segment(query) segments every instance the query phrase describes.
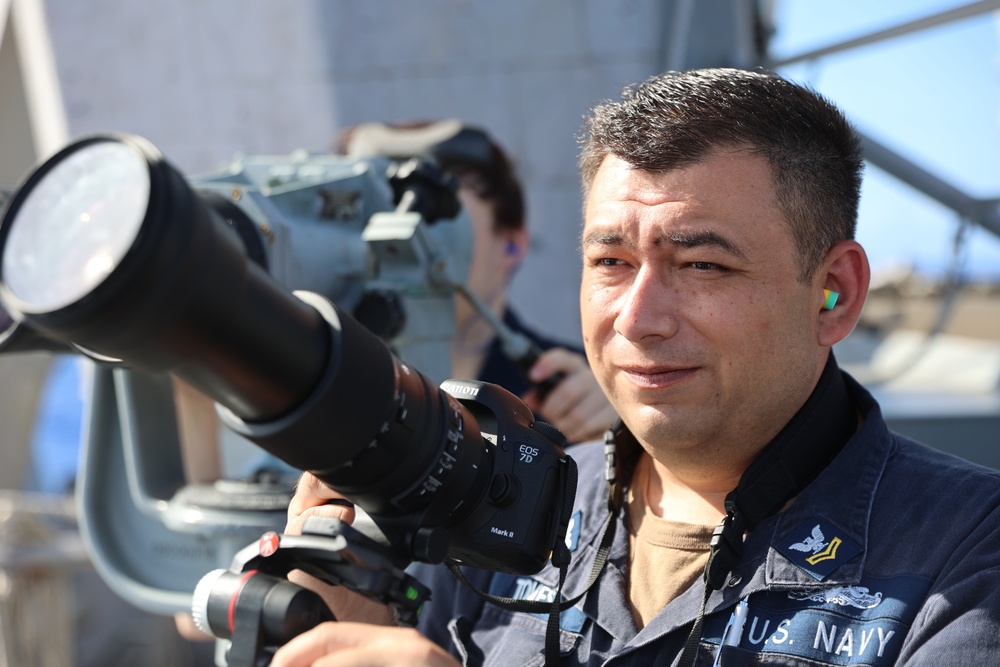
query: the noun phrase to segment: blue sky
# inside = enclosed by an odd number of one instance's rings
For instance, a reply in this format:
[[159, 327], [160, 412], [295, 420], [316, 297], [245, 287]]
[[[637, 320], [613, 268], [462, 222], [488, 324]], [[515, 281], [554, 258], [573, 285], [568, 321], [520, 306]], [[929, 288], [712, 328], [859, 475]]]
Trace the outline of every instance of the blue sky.
[[[812, 85], [844, 109], [861, 131], [971, 195], [985, 199], [1000, 196], [1000, 22], [993, 12], [831, 56], [808, 64], [793, 65], [781, 70], [789, 78]], [[922, 272], [941, 273], [949, 266], [958, 219], [955, 213], [869, 165], [862, 199], [858, 238], [864, 244], [876, 270], [895, 264], [909, 262]], [[778, 57], [790, 56], [968, 4], [970, 0], [779, 0], [775, 7], [776, 29], [771, 51]], [[963, 250], [965, 276], [1000, 278], [1000, 238], [977, 227], [969, 233]]]

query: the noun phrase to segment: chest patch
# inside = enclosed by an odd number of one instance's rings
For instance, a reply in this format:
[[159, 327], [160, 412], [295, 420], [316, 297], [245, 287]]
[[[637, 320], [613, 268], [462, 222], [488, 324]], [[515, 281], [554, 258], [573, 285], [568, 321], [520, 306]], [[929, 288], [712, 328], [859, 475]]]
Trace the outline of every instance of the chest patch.
[[[925, 598], [931, 582], [927, 578], [906, 576], [888, 579], [866, 578], [858, 585], [786, 591], [769, 591], [752, 595], [748, 599], [746, 618], [737, 639], [730, 639], [726, 642], [738, 651], [803, 657], [824, 665], [893, 665], [913, 619]], [[729, 613], [719, 613], [707, 618], [703, 640], [721, 645]]]
[[776, 545], [777, 550], [789, 560], [818, 581], [822, 581], [835, 570], [862, 552], [861, 547], [844, 537], [845, 533], [823, 517], [817, 515], [797, 528], [782, 542]]
[[[532, 577], [514, 575], [506, 573], [497, 573], [492, 578], [488, 592], [493, 596], [505, 597], [521, 600], [551, 603], [555, 598], [557, 590]], [[578, 607], [572, 607], [560, 612], [560, 628], [564, 631], [579, 633], [582, 629], [586, 620], [585, 614]], [[548, 622], [548, 613], [533, 613], [528, 615]]]

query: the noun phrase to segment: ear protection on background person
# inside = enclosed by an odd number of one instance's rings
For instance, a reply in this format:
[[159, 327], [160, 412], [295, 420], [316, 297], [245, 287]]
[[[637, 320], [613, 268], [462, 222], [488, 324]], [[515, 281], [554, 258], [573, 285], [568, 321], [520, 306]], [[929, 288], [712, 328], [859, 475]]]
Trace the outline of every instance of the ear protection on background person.
[[835, 291], [825, 289], [823, 290], [825, 299], [823, 306], [823, 310], [831, 310], [835, 307], [837, 300], [839, 297], [839, 293]]

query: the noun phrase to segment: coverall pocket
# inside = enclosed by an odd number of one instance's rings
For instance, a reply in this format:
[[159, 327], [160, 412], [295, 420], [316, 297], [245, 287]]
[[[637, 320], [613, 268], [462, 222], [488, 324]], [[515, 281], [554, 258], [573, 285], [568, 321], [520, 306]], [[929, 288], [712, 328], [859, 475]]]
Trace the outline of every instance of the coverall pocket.
[[[510, 612], [488, 604], [483, 616], [474, 623], [464, 618], [453, 619], [448, 625], [452, 639], [465, 667], [509, 667], [513, 665], [528, 667], [541, 667], [545, 661], [544, 651], [547, 620], [535, 615]], [[561, 629], [559, 643], [560, 654], [564, 656], [572, 652], [580, 641], [580, 634]]]

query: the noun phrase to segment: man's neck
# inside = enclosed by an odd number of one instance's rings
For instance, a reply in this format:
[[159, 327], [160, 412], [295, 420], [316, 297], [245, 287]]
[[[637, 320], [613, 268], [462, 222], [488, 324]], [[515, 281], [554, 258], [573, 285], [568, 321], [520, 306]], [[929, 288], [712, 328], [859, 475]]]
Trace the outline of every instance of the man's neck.
[[718, 465], [722, 457], [714, 456], [714, 462], [702, 460], [695, 463], [690, 461], [664, 462], [652, 458], [646, 450], [641, 455], [652, 459], [646, 498], [650, 506], [661, 516], [677, 521], [702, 524], [713, 523], [725, 516], [724, 502], [728, 494], [739, 486], [745, 472], [750, 468], [748, 484], [780, 461], [786, 470], [790, 465], [801, 488], [823, 469], [853, 434], [859, 423], [855, 407], [832, 355], [828, 360], [818, 384], [803, 406], [781, 430], [760, 447], [740, 452], [730, 450], [723, 468]]
[[704, 525], [717, 524], [725, 514], [724, 501], [728, 493], [737, 485], [741, 472], [712, 476], [691, 475], [682, 477], [672, 472], [670, 468], [652, 458], [648, 453], [644, 452], [640, 455], [648, 459], [646, 463], [650, 466], [646, 494], [647, 502], [654, 513], [663, 518], [684, 523]]

